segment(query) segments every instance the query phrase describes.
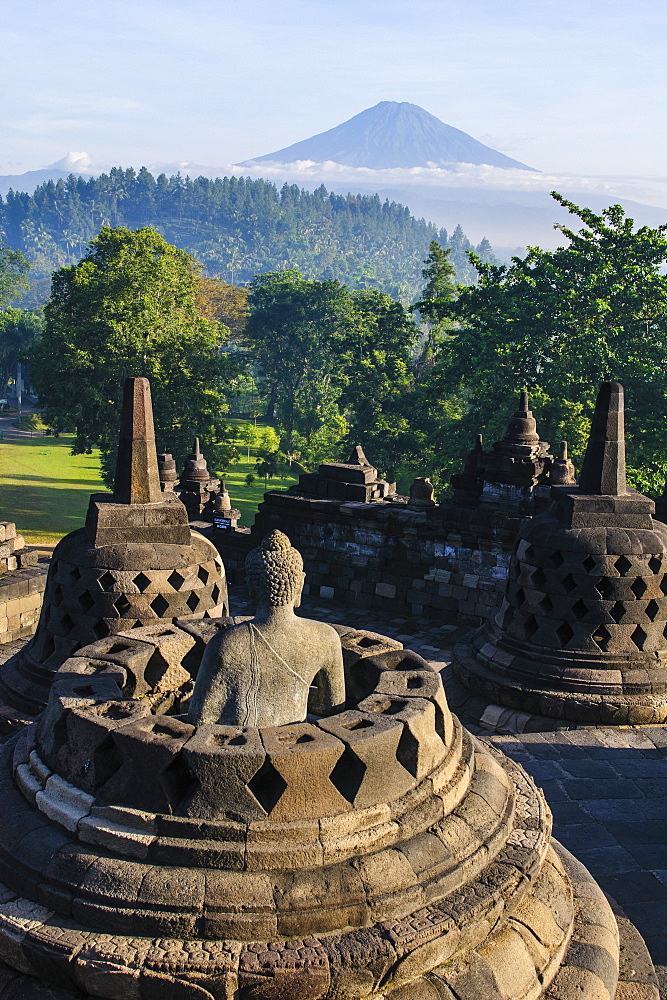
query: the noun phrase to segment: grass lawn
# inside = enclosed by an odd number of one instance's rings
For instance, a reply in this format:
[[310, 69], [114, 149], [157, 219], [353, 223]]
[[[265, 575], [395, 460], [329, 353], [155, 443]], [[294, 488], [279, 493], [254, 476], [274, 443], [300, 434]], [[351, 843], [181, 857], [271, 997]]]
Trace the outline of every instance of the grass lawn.
[[[71, 456], [70, 451], [73, 438], [70, 434], [58, 437], [22, 438], [0, 442], [0, 519], [16, 522], [18, 530], [29, 543], [57, 541], [65, 534], [83, 525], [90, 493], [106, 491], [100, 475], [98, 454]], [[256, 475], [256, 455], [252, 449], [249, 462], [246, 451], [237, 441], [243, 459], [229, 470], [225, 482], [234, 506], [242, 511], [241, 524], [248, 527], [252, 525], [257, 506], [265, 491], [264, 481], [258, 478], [250, 489], [245, 484], [245, 476], [250, 472]], [[277, 477], [269, 481], [268, 489], [285, 489], [298, 480], [296, 475], [289, 477]], [[228, 421], [239, 428], [246, 421], [236, 419]], [[267, 426], [259, 421], [257, 426]]]
[[[263, 479], [258, 478], [256, 470], [257, 452], [250, 448], [250, 460], [247, 459], [247, 450], [237, 439], [236, 444], [241, 454], [241, 460], [231, 467], [224, 480], [234, 507], [240, 510], [242, 515], [239, 524], [249, 528], [253, 522], [258, 503], [262, 501], [266, 488]], [[294, 476], [279, 476], [268, 481], [268, 489], [286, 489], [293, 484], [298, 481], [298, 470], [295, 466]], [[245, 486], [245, 478], [248, 473], [252, 473], [256, 478], [254, 485], [250, 487]], [[249, 421], [233, 418], [226, 422], [239, 428]], [[269, 425], [259, 419], [256, 424], [260, 428]]]
[[31, 543], [56, 541], [65, 534], [83, 525], [91, 492], [106, 491], [100, 476], [98, 454], [72, 456], [70, 452], [73, 436], [63, 435], [59, 437], [22, 438], [0, 442], [0, 518], [16, 523], [18, 531]]

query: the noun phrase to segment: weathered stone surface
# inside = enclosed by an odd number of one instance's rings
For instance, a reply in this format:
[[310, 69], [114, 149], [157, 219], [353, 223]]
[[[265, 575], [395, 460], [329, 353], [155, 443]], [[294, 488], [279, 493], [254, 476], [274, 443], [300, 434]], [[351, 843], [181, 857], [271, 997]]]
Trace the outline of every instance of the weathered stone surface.
[[258, 612], [252, 620], [220, 630], [206, 646], [190, 707], [189, 718], [195, 724], [251, 725], [256, 727], [304, 721], [307, 713], [311, 686], [315, 684], [319, 691], [319, 711], [323, 713], [342, 707], [345, 701], [345, 682], [339, 637], [331, 627], [315, 621], [298, 618], [293, 609], [299, 604], [304, 578], [300, 553], [292, 547], [284, 534], [274, 530], [248, 557], [248, 584]]
[[[523, 523], [518, 533], [503, 605], [494, 619], [457, 653], [454, 682], [482, 698], [476, 706], [486, 726], [505, 721], [497, 706], [552, 720], [551, 727], [577, 722], [617, 725], [667, 721], [667, 605], [663, 587], [667, 565], [667, 526], [653, 519], [654, 502], [625, 487], [622, 387], [610, 382], [601, 388], [580, 486], [553, 486], [551, 508]], [[461, 700], [452, 687], [452, 696], [458, 704]]]
[[[159, 484], [149, 385], [145, 378], [126, 379], [114, 494], [92, 495], [85, 527], [69, 534], [56, 546], [46, 585], [43, 610], [34, 639], [0, 667], [0, 730], [11, 728], [13, 715], [33, 718], [45, 707], [54, 671], [73, 653], [111, 635], [191, 615], [221, 615], [227, 612], [227, 591], [222, 562], [211, 542], [190, 531], [186, 510], [173, 492], [162, 493]], [[161, 671], [154, 655], [143, 667], [137, 644], [126, 686], [128, 694], [155, 695], [166, 711], [174, 701], [165, 695], [182, 687], [189, 678], [186, 668], [173, 665]], [[26, 601], [38, 601], [36, 588], [33, 598], [26, 592]], [[110, 645], [101, 657], [113, 656]]]

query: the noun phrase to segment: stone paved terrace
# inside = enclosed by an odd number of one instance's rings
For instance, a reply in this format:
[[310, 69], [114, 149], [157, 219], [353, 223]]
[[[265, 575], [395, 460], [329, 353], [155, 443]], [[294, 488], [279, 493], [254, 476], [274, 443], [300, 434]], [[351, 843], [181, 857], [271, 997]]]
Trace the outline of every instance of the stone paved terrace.
[[[661, 996], [667, 1000], [667, 727], [614, 728], [604, 727], [540, 734], [483, 736], [525, 767], [545, 793], [554, 815], [554, 835], [586, 865], [603, 889], [613, 897], [644, 936], [657, 969], [661, 987]], [[452, 647], [471, 630], [426, 619], [383, 616], [381, 612], [322, 603], [321, 599], [303, 598], [300, 614], [321, 620], [342, 623], [391, 636], [443, 669], [448, 669]], [[231, 615], [252, 614], [243, 589], [237, 587], [230, 589]]]

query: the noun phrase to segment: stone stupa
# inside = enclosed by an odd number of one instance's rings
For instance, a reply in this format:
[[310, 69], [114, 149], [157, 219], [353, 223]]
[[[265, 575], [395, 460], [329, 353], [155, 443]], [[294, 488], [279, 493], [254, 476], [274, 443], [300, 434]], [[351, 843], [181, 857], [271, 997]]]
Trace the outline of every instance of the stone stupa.
[[144, 378], [127, 378], [125, 385], [114, 493], [91, 495], [85, 526], [65, 536], [54, 549], [40, 619], [33, 639], [0, 668], [0, 735], [30, 720], [45, 708], [54, 672], [73, 651], [103, 637], [112, 648], [114, 634], [132, 628], [138, 640], [149, 630], [185, 616], [218, 616], [227, 614], [227, 591], [223, 563], [214, 545], [189, 528], [187, 512], [175, 493], [160, 491], [149, 381]]
[[247, 623], [203, 622], [198, 635], [204, 652], [193, 658], [194, 633], [177, 625], [147, 641], [198, 679], [188, 715], [154, 714], [145, 698], [131, 698], [144, 677], [141, 657], [97, 642], [66, 661], [56, 675], [44, 715], [0, 748], [0, 806], [13, 820], [0, 826], [0, 994], [18, 1000], [332, 1000], [640, 1000], [648, 995], [628, 982], [618, 993], [619, 931], [612, 909], [587, 871], [551, 837], [551, 817], [543, 795], [520, 766], [472, 738], [450, 713], [439, 676], [424, 659], [380, 635], [298, 619], [293, 612], [303, 585], [302, 558], [281, 532], [273, 531], [249, 557], [249, 575], [257, 603], [257, 616]]
[[524, 521], [518, 533], [504, 601], [495, 619], [478, 631], [471, 642], [457, 648], [447, 691], [454, 706], [466, 719], [505, 730], [545, 730], [582, 724], [629, 725], [667, 722], [667, 526], [654, 519], [654, 502], [630, 488], [626, 484], [623, 388], [611, 381], [600, 388], [578, 488], [568, 484], [551, 488], [551, 505], [544, 513]]
[[533, 514], [543, 504], [548, 492], [548, 479], [553, 460], [548, 443], [540, 439], [535, 418], [529, 407], [528, 393], [524, 390], [519, 395], [518, 408], [510, 418], [504, 437], [493, 444], [491, 452], [484, 451], [481, 434], [477, 436], [474, 449], [468, 454], [464, 471], [453, 476], [451, 481], [454, 488], [454, 502], [466, 506], [484, 506], [524, 515]]

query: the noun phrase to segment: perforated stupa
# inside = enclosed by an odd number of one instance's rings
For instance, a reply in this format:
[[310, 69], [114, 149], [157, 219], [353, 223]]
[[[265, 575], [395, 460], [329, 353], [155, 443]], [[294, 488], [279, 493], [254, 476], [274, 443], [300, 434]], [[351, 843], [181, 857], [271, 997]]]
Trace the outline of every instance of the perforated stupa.
[[646, 724], [667, 722], [667, 526], [653, 517], [655, 506], [651, 500], [629, 488], [626, 484], [623, 388], [611, 381], [600, 388], [579, 485], [552, 486], [549, 510], [522, 523], [511, 562], [505, 599], [495, 619], [478, 631], [472, 642], [457, 648], [450, 697], [464, 716], [495, 728], [538, 730], [580, 724]]
[[223, 563], [213, 544], [189, 528], [187, 512], [175, 493], [160, 491], [149, 382], [144, 378], [126, 379], [123, 408], [114, 493], [91, 495], [85, 526], [65, 536], [55, 549], [49, 572], [40, 620], [34, 638], [0, 668], [0, 731], [30, 720], [45, 708], [54, 672], [73, 651], [103, 638], [112, 647], [114, 634], [131, 628], [138, 635], [182, 616], [219, 616], [227, 613], [227, 591]]

